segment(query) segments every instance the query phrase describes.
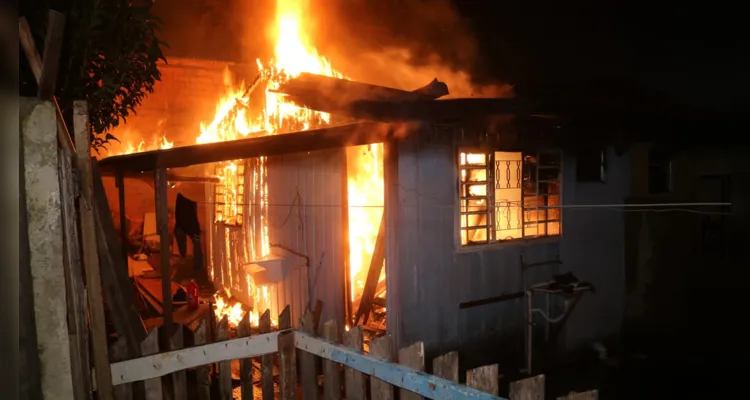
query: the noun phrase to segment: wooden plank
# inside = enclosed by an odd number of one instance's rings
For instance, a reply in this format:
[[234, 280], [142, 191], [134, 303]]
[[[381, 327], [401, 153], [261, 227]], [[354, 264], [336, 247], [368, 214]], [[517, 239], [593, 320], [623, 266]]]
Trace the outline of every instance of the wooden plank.
[[[111, 351], [111, 358], [112, 362], [115, 362], [127, 360], [129, 351], [126, 339], [124, 337], [120, 337], [112, 346]], [[112, 398], [115, 400], [131, 400], [134, 398], [133, 389], [133, 384], [129, 383], [126, 384], [115, 386], [112, 391]]]
[[582, 392], [578, 393], [572, 392], [566, 396], [562, 396], [557, 398], [559, 400], [598, 400], [598, 390], [592, 390], [590, 391]]
[[[210, 380], [210, 371], [211, 373], [210, 365], [205, 364], [197, 367], [196, 369], [197, 391], [196, 395], [198, 400], [210, 400], [211, 395]], [[203, 318], [199, 323], [193, 334], [193, 346], [204, 346], [208, 341], [207, 318]]]
[[314, 337], [301, 332], [295, 332], [296, 347], [303, 349], [333, 362], [340, 363], [388, 383], [395, 385], [421, 396], [434, 399], [486, 399], [501, 400], [498, 397], [424, 373], [416, 369], [401, 365], [390, 363], [379, 358], [363, 355], [329, 341]]
[[[219, 377], [218, 381], [219, 387], [219, 398], [223, 400], [232, 400], [232, 389], [231, 360], [239, 357], [234, 356], [230, 359], [220, 361], [218, 366], [219, 370]], [[229, 333], [228, 316], [226, 315], [218, 322], [216, 333], [216, 341], [220, 342], [229, 341]]]
[[313, 334], [316, 334], [318, 332], [320, 320], [322, 313], [323, 307], [323, 303], [321, 300], [317, 300], [313, 309], [312, 314], [313, 314], [314, 330]]
[[160, 239], [160, 267], [162, 283], [162, 302], [164, 322], [163, 326], [167, 333], [171, 333], [172, 325], [172, 306], [171, 283], [171, 243], [169, 231], [169, 222], [166, 171], [165, 169], [160, 169], [155, 172], [154, 186], [155, 188], [155, 200], [157, 227]]
[[[388, 334], [374, 339], [370, 343], [370, 355], [388, 362], [392, 362], [395, 358], [393, 348], [394, 350], [392, 336]], [[370, 387], [371, 399], [375, 399], [390, 400], [394, 399], [394, 390], [393, 385], [379, 379], [372, 377], [370, 379]]]
[[[273, 355], [269, 353], [261, 357], [261, 383], [263, 400], [273, 400], [275, 395], [274, 393], [273, 370]], [[259, 321], [259, 331], [262, 337], [271, 333], [271, 325], [270, 310], [266, 310], [260, 318]], [[276, 343], [274, 343], [273, 352], [277, 351]]]
[[[174, 372], [168, 377], [171, 385], [172, 399], [175, 400], [187, 400], [187, 385], [186, 370], [182, 369]], [[169, 339], [169, 351], [177, 351], [183, 349], [184, 345], [184, 327], [181, 325], [175, 325], [172, 330], [172, 335]]]
[[497, 364], [488, 365], [472, 369], [467, 371], [467, 378], [466, 385], [473, 388], [495, 395], [499, 395], [499, 373]]
[[83, 280], [83, 270], [79, 237], [78, 222], [78, 212], [75, 205], [77, 193], [71, 157], [64, 149], [59, 149], [58, 153], [59, 157], [61, 200], [63, 213], [64, 245], [65, 258], [63, 264], [65, 276], [69, 335], [75, 400], [92, 400], [91, 372], [89, 345], [89, 330], [87, 318], [86, 299], [86, 290]]
[[115, 178], [116, 186], [118, 190], [118, 197], [119, 213], [120, 231], [121, 247], [123, 258], [126, 264], [128, 263], [128, 251], [127, 247], [128, 243], [128, 233], [126, 209], [125, 194], [125, 181], [122, 173], [116, 173]]
[[376, 143], [382, 143], [395, 138], [393, 127], [385, 124], [371, 123], [358, 123], [295, 133], [291, 135], [267, 135], [253, 138], [214, 143], [175, 147], [171, 149], [145, 152], [109, 157], [100, 161], [100, 167], [136, 172], [154, 170], [160, 168], [175, 168], [207, 163], [276, 155], [297, 153]]
[[[99, 399], [111, 399], [112, 387], [110, 383], [112, 380], [107, 352], [107, 346], [106, 325], [104, 311], [97, 241], [96, 216], [94, 207], [92, 171], [91, 167], [89, 125], [87, 106], [85, 102], [78, 101], [74, 103], [74, 124], [78, 163], [81, 188], [81, 195], [79, 199], [79, 207], [82, 238], [83, 258], [86, 280], [92, 346], [97, 390]], [[121, 335], [127, 340], [127, 336]]]
[[220, 343], [218, 342], [155, 355], [142, 357], [112, 364], [112, 384], [116, 385], [160, 377], [181, 370], [240, 358], [255, 357], [275, 353], [277, 349], [276, 338], [279, 332], [272, 332], [247, 338], [234, 339]]
[[[364, 374], [351, 368], [345, 367], [344, 369], [345, 383], [345, 393], [347, 400], [366, 400], [366, 379]], [[343, 345], [359, 353], [364, 354], [364, 346], [363, 331], [361, 326], [357, 326], [343, 333]]]
[[65, 22], [65, 15], [58, 11], [53, 10], [49, 10], [48, 15], [48, 22], [43, 54], [43, 61], [38, 84], [38, 98], [47, 100], [53, 97], [56, 88], [56, 84], [59, 67], [59, 62], [64, 34]]
[[106, 194], [97, 163], [92, 163], [91, 168], [94, 196], [93, 201], [94, 215], [96, 223], [96, 235], [101, 276], [107, 298], [107, 303], [113, 315], [112, 321], [118, 335], [126, 337], [132, 357], [138, 357], [140, 343], [145, 339], [146, 331], [134, 302], [132, 284], [128, 276], [128, 267], [120, 257], [121, 251], [120, 246]]
[[[424, 359], [424, 346], [423, 342], [417, 342], [407, 347], [403, 348], [398, 351], [398, 363], [421, 372], [424, 371], [425, 362]], [[402, 388], [400, 391], [400, 400], [419, 400], [423, 398], [415, 393]]]
[[510, 392], [509, 394], [510, 400], [544, 400], [545, 376], [543, 375], [538, 375], [533, 377], [510, 383]]
[[284, 309], [282, 311], [279, 316], [278, 324], [279, 330], [291, 329], [292, 328], [291, 317], [291, 313], [290, 306], [286, 305]]
[[[253, 367], [251, 358], [244, 358], [240, 360], [240, 372], [241, 392], [242, 400], [253, 400]], [[251, 337], [251, 326], [249, 320], [250, 313], [245, 313], [245, 314], [237, 327], [237, 337]]]
[[376, 289], [381, 272], [384, 265], [386, 250], [386, 229], [385, 206], [384, 208], [378, 234], [371, 260], [365, 285], [362, 296], [356, 316], [354, 326], [359, 325], [359, 321], [363, 318], [363, 324], [367, 324], [372, 307], [372, 303], [375, 296]]
[[[322, 365], [324, 380], [324, 398], [327, 400], [336, 400], [341, 398], [341, 376], [339, 364], [320, 354], [317, 355], [324, 357]], [[331, 320], [324, 323], [322, 329], [323, 337], [332, 343], [339, 343], [339, 330], [335, 320]], [[304, 350], [316, 354], [306, 348], [302, 347]]]
[[438, 357], [433, 360], [433, 375], [457, 383], [459, 382], [459, 357], [457, 351], [453, 351]]
[[[144, 356], [154, 355], [159, 353], [158, 327], [154, 327], [141, 344], [141, 354]], [[152, 379], [148, 379], [144, 381], [144, 391], [146, 400], [162, 400], [163, 398], [162, 384], [161, 379], [157, 378]]]
[[[314, 355], [303, 350], [300, 350], [299, 358], [300, 368], [300, 376], [303, 400], [304, 399], [318, 400], [318, 385], [317, 380], [318, 376], [316, 360]], [[315, 334], [314, 321], [314, 316], [312, 312], [307, 312], [300, 322], [300, 331], [313, 335]]]
[[[25, 17], [19, 17], [19, 37], [21, 45], [37, 84], [40, 82], [42, 73], [42, 60], [36, 48], [31, 32], [31, 30]], [[60, 107], [55, 98], [53, 96], [51, 99], [55, 107], [57, 116], [57, 134], [58, 142], [68, 153], [75, 153], [75, 147], [63, 118]]]
[[297, 382], [296, 359], [296, 350], [294, 336], [294, 331], [288, 330], [280, 333], [278, 337], [279, 368], [280, 388], [280, 398], [284, 400], [297, 400]]

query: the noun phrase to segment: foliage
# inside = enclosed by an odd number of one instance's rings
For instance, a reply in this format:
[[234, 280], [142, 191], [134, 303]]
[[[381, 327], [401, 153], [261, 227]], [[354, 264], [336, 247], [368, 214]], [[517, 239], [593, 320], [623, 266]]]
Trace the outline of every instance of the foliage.
[[[72, 120], [72, 104], [74, 100], [85, 99], [88, 103], [91, 130], [90, 134], [92, 147], [98, 149], [116, 138], [109, 132], [127, 119], [153, 90], [154, 85], [161, 77], [157, 63], [164, 58], [161, 47], [167, 45], [157, 39], [157, 34], [162, 22], [151, 15], [154, 0], [72, 0], [70, 9], [66, 11], [66, 28], [56, 95], [67, 121]], [[41, 13], [32, 11], [29, 19], [39, 50], [44, 48], [38, 43], [43, 43], [47, 10], [56, 0], [35, 0], [37, 10], [46, 10]]]

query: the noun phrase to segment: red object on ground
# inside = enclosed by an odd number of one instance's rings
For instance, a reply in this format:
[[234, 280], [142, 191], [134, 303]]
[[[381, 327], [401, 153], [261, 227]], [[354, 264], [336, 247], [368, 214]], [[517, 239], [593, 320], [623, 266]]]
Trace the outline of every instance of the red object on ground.
[[199, 294], [198, 296], [199, 289], [197, 283], [193, 280], [191, 280], [186, 287], [187, 303], [190, 308], [197, 308], [199, 303]]

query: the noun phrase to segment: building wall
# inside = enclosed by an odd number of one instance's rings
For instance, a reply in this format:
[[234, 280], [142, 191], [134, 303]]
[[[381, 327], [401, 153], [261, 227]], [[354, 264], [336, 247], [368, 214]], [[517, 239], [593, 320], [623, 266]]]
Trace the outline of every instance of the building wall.
[[[345, 251], [343, 193], [346, 171], [345, 151], [341, 150], [322, 151], [273, 157], [268, 158], [269, 241], [272, 253], [285, 257], [287, 261], [287, 273], [283, 283], [279, 287], [279, 306], [283, 308], [288, 303], [291, 307], [294, 326], [302, 316], [310, 298], [307, 294], [312, 293], [312, 307], [317, 299], [323, 302], [321, 321], [336, 320], [341, 328], [344, 324]], [[301, 255], [309, 257], [309, 266], [305, 265], [306, 261]]]
[[[398, 210], [389, 212], [388, 305], [388, 328], [396, 337], [400, 346], [422, 340], [429, 357], [458, 349], [469, 364], [496, 362], [501, 355], [513, 355], [519, 364], [523, 350], [524, 309], [521, 299], [460, 310], [458, 303], [522, 291], [521, 255], [526, 263], [546, 262], [561, 257], [563, 265], [552, 264], [531, 268], [527, 273], [527, 282], [534, 283], [550, 279], [554, 274], [571, 271], [582, 280], [590, 281], [603, 289], [582, 299], [567, 328], [567, 345], [618, 332], [622, 310], [623, 230], [620, 214], [615, 213], [606, 217], [564, 212], [562, 237], [467, 251], [456, 249], [457, 175], [455, 142], [434, 137], [428, 129], [394, 146], [395, 155], [388, 158], [398, 167], [385, 167], [392, 173], [386, 177], [388, 207], [394, 203]], [[617, 156], [612, 163], [612, 178], [609, 184], [589, 187], [575, 185], [574, 164], [569, 156], [564, 158], [563, 202], [604, 203], [621, 203], [629, 182], [626, 178], [627, 163]], [[542, 306], [544, 299], [535, 299], [535, 306]], [[510, 358], [502, 361], [507, 366]]]

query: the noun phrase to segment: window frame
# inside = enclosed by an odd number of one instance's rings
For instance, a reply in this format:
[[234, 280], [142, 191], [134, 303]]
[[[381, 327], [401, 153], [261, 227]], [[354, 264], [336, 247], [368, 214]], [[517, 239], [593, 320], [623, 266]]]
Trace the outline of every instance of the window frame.
[[[489, 248], [535, 244], [550, 242], [558, 242], [563, 234], [563, 213], [561, 208], [558, 219], [549, 220], [546, 215], [544, 222], [559, 222], [559, 233], [553, 235], [545, 234], [541, 236], [525, 236], [526, 222], [526, 216], [525, 199], [532, 197], [539, 198], [539, 182], [537, 178], [534, 195], [524, 194], [523, 179], [526, 170], [523, 168], [525, 156], [531, 155], [537, 158], [536, 174], [540, 169], [538, 163], [541, 154], [553, 154], [557, 155], [559, 173], [557, 181], [559, 188], [556, 194], [559, 198], [559, 202], [562, 206], [564, 193], [563, 176], [564, 166], [563, 153], [560, 149], [550, 148], [539, 149], [535, 151], [506, 150], [498, 147], [478, 146], [465, 146], [459, 145], [455, 147], [454, 182], [456, 182], [455, 199], [457, 206], [454, 213], [454, 237], [455, 249], [459, 252], [466, 252], [479, 251]], [[521, 181], [519, 189], [521, 193], [520, 207], [522, 236], [518, 238], [501, 240], [497, 240], [495, 226], [496, 222], [495, 181], [495, 152], [521, 153], [520, 170]], [[488, 174], [485, 181], [487, 186], [487, 196], [483, 196], [492, 204], [487, 210], [488, 218], [492, 223], [484, 226], [489, 236], [485, 242], [462, 244], [462, 231], [467, 230], [474, 227], [463, 227], [461, 221], [464, 216], [463, 203], [466, 198], [462, 195], [465, 184], [462, 180], [461, 153], [482, 153], [486, 155], [486, 164], [485, 168]], [[545, 193], [545, 197], [550, 195]]]

